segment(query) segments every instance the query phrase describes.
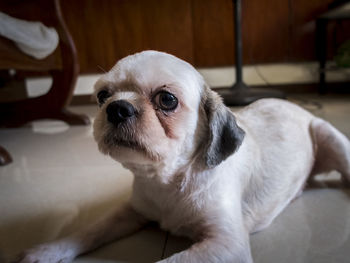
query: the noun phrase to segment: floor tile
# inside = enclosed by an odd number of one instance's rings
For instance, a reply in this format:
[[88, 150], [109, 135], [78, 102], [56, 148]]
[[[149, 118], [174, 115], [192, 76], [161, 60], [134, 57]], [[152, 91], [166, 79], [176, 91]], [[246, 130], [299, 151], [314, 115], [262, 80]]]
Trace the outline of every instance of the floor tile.
[[[116, 208], [126, 201], [130, 195], [133, 178], [130, 172], [126, 170], [118, 163], [98, 152], [97, 146], [93, 139], [91, 126], [75, 126], [71, 127], [60, 121], [45, 120], [35, 122], [28, 126], [17, 129], [0, 129], [0, 145], [6, 147], [13, 157], [14, 162], [0, 169], [0, 262], [11, 259], [21, 251], [34, 245], [51, 240], [74, 231], [97, 220], [109, 211]], [[88, 254], [78, 258], [75, 262], [153, 262], [160, 259], [162, 254], [166, 233], [155, 227], [148, 227], [140, 232]], [[71, 108], [77, 112], [83, 112], [93, 119], [97, 106], [81, 106]]]
[[251, 236], [251, 247], [255, 263], [269, 263], [273, 262], [296, 263], [325, 263], [336, 262], [343, 263], [348, 262], [349, 258], [350, 236], [350, 189], [343, 191], [339, 189], [315, 189], [311, 190], [306, 190], [302, 196], [290, 204], [275, 220], [270, 227], [262, 231]]
[[149, 227], [145, 229], [140, 232], [130, 236], [114, 242], [86, 255], [77, 258], [74, 262], [77, 263], [117, 263], [121, 262], [140, 263], [148, 263], [155, 262], [161, 259], [163, 247], [164, 242], [166, 237], [166, 233], [161, 231], [157, 227]]

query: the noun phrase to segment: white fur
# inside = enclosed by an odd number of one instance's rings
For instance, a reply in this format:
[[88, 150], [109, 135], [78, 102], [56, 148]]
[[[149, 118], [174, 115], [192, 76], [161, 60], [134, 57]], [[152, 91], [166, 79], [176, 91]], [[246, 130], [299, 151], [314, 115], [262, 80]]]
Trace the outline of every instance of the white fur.
[[[275, 99], [267, 99], [256, 102], [234, 114], [238, 125], [246, 132], [243, 141], [238, 150], [214, 168], [208, 168], [200, 161], [198, 149], [204, 148], [208, 129], [208, 119], [203, 108], [203, 99], [208, 91], [202, 78], [190, 65], [170, 55], [152, 51], [147, 51], [123, 59], [96, 83], [96, 90], [106, 87], [116, 93], [110, 101], [130, 93], [134, 100], [153, 90], [163, 86], [177, 94], [182, 103], [174, 114], [173, 127], [176, 132], [176, 138], [167, 138], [161, 127], [146, 127], [136, 135], [154, 153], [158, 154], [158, 161], [152, 161], [138, 152], [124, 147], [109, 147], [103, 144], [103, 139], [109, 127], [105, 114], [105, 105], [101, 107], [95, 122], [95, 137], [102, 151], [119, 161], [135, 175], [132, 200], [126, 208], [102, 220], [94, 226], [61, 240], [41, 246], [26, 253], [19, 262], [24, 263], [47, 263], [68, 262], [76, 256], [100, 245], [135, 231], [150, 220], [159, 222], [162, 229], [168, 230], [175, 234], [188, 236], [196, 241], [192, 247], [161, 261], [169, 263], [232, 262], [252, 263], [249, 241], [249, 234], [266, 228], [273, 220], [301, 191], [310, 174], [333, 169], [340, 171], [346, 179], [350, 181], [350, 144], [348, 139], [328, 123], [315, 117], [292, 103]], [[148, 134], [155, 131], [159, 133], [156, 139]], [[319, 169], [315, 166], [318, 162], [325, 164]], [[326, 154], [329, 150], [333, 153], [331, 157]], [[179, 115], [186, 107], [186, 114]]]

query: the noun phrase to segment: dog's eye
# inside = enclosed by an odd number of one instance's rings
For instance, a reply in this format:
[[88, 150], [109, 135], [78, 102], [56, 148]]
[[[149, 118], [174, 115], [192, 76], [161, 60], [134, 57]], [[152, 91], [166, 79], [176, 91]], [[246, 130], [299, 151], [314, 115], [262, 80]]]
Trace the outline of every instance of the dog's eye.
[[170, 93], [165, 91], [162, 91], [158, 93], [155, 98], [155, 102], [159, 108], [165, 111], [170, 111], [175, 110], [178, 104], [178, 100], [174, 95]]
[[97, 98], [99, 105], [101, 105], [112, 95], [106, 90], [102, 90], [98, 92], [97, 97]]

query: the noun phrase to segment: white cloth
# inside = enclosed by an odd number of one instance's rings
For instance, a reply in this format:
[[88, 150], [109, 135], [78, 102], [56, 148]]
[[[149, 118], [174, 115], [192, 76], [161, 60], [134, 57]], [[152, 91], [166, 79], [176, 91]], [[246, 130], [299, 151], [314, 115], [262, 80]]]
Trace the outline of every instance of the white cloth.
[[0, 12], [0, 35], [9, 39], [13, 41], [20, 50], [26, 54], [31, 56], [37, 59], [42, 59], [46, 57], [52, 53], [56, 48], [58, 44], [59, 40], [58, 34], [54, 28], [49, 28], [44, 25], [40, 22], [31, 22], [11, 17], [4, 13]]

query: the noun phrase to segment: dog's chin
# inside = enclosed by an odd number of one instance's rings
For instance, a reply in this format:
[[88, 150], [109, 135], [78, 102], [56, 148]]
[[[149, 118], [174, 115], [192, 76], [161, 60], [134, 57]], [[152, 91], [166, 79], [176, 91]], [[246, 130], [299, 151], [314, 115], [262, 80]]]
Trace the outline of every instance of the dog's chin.
[[119, 146], [118, 148], [114, 149], [113, 149], [109, 152], [109, 156], [115, 160], [123, 164], [148, 165], [153, 164], [155, 161], [147, 155], [142, 151], [136, 150], [135, 149], [123, 146]]
[[146, 165], [157, 163], [160, 159], [160, 157], [145, 146], [135, 141], [118, 139], [114, 139], [113, 142], [106, 143], [105, 141], [99, 145], [100, 151], [105, 154], [108, 155], [115, 160], [121, 163], [125, 164], [129, 163], [134, 164], [142, 164], [140, 165], [148, 164]]

